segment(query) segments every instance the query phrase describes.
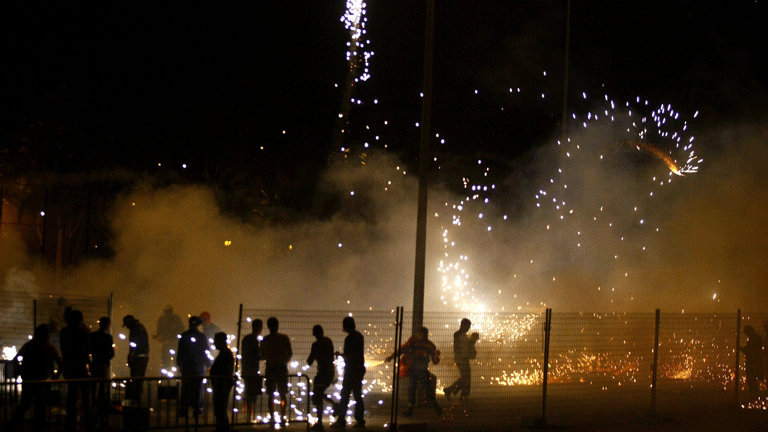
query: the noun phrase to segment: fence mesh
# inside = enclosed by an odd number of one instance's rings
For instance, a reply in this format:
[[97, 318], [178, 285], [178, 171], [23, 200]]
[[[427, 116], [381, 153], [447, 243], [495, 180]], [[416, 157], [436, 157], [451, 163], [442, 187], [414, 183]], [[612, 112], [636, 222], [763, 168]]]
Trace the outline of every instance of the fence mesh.
[[[424, 313], [423, 323], [430, 331], [430, 338], [442, 353], [442, 362], [429, 368], [437, 378], [438, 400], [445, 409], [444, 418], [455, 422], [468, 418], [468, 412], [473, 412], [472, 419], [473, 424], [480, 417], [490, 424], [503, 419], [508, 422], [511, 416], [521, 418], [540, 414], [543, 349], [543, 328], [540, 313], [489, 313], [483, 314], [431, 313]], [[315, 368], [304, 367], [313, 341], [312, 328], [316, 323], [322, 325], [326, 336], [330, 337], [338, 351], [342, 351], [345, 335], [340, 324], [345, 316], [355, 317], [357, 329], [365, 336], [367, 372], [364, 385], [366, 410], [371, 422], [383, 424], [389, 422], [393, 372], [392, 363], [384, 363], [385, 358], [395, 350], [396, 311], [362, 311], [354, 312], [265, 310], [249, 309], [244, 311], [243, 335], [250, 332], [250, 321], [257, 318], [265, 321], [273, 315], [280, 320], [280, 332], [291, 337], [294, 356], [289, 369], [290, 373], [304, 373], [314, 376]], [[471, 332], [480, 332], [480, 340], [477, 345], [478, 354], [472, 369], [472, 397], [464, 401], [446, 399], [442, 390], [460, 376], [453, 359], [453, 333], [458, 330], [460, 319], [467, 317], [473, 322]], [[413, 421], [437, 420], [432, 410], [416, 406]], [[412, 326], [412, 316], [407, 312], [404, 317], [403, 342], [409, 338]], [[407, 399], [406, 384], [400, 384], [400, 411], [404, 409]], [[338, 383], [332, 387], [336, 401], [342, 384]]]
[[651, 366], [653, 359], [655, 316], [651, 314], [632, 314], [565, 313], [552, 315], [549, 380], [547, 410], [548, 416], [556, 419], [579, 418], [585, 415], [594, 415], [597, 406], [601, 411], [615, 409], [647, 409], [650, 405]]
[[[659, 317], [659, 342], [656, 387], [652, 386], [656, 321], [655, 313], [552, 313], [546, 397], [544, 391], [545, 314], [537, 312], [467, 314], [426, 312], [423, 319], [430, 338], [442, 353], [442, 362], [429, 368], [437, 379], [437, 397], [445, 412], [439, 416], [423, 404], [425, 395], [420, 394], [413, 418], [402, 418], [407, 401], [407, 378], [401, 382], [399, 398], [400, 423], [434, 423], [445, 429], [506, 426], [515, 427], [546, 414], [547, 422], [555, 424], [596, 423], [648, 412], [655, 406], [661, 412], [720, 407], [725, 404], [745, 403], [747, 397], [743, 356], [737, 351], [737, 345], [745, 346], [747, 339], [742, 331], [745, 324], [752, 325], [762, 337], [768, 314], [734, 314], [663, 313]], [[309, 383], [316, 371], [305, 364], [313, 341], [312, 327], [320, 323], [338, 351], [343, 351], [345, 334], [342, 330], [342, 318], [353, 316], [360, 332], [364, 335], [367, 370], [364, 381], [366, 418], [370, 425], [387, 425], [392, 407], [393, 364], [383, 360], [395, 350], [396, 311], [323, 311], [244, 309], [240, 329], [241, 338], [250, 332], [250, 321], [274, 316], [280, 320], [280, 331], [290, 337], [294, 354], [288, 370], [292, 376], [291, 411], [294, 421], [315, 417], [308, 411]], [[472, 393], [466, 400], [446, 397], [443, 389], [459, 377], [453, 354], [453, 334], [465, 316], [472, 321], [470, 332], [478, 332], [477, 357], [472, 363]], [[142, 404], [151, 408], [150, 427], [178, 426], [180, 421], [174, 414], [177, 390], [172, 389], [173, 379], [147, 378]], [[265, 411], [265, 397], [258, 398], [257, 415], [246, 418], [243, 413], [242, 386], [238, 384], [231, 408], [236, 425], [264, 421], [258, 414]], [[105, 312], [106, 300], [73, 298], [68, 301], [73, 307], [83, 310], [92, 324]], [[46, 297], [38, 300], [38, 323], [58, 314], [58, 298]], [[31, 320], [30, 298], [3, 295], [4, 306], [13, 300], [22, 323]], [[7, 390], [19, 391], [17, 385], [4, 391], [1, 413], [7, 419], [18, 395], [11, 397]], [[112, 401], [124, 399], [125, 378], [115, 378]], [[407, 312], [403, 319], [403, 342], [411, 335], [412, 316]], [[118, 430], [125, 421], [114, 412], [109, 421]], [[62, 397], [51, 408], [54, 420], [64, 405]], [[329, 391], [337, 402], [342, 382], [337, 382]], [[22, 330], [18, 339], [23, 342], [33, 327], [18, 325]], [[3, 340], [10, 334], [14, 326], [5, 326]], [[337, 371], [340, 378], [344, 371], [339, 363]], [[328, 405], [324, 415], [328, 416], [332, 411]], [[351, 420], [353, 406], [346, 412]], [[204, 422], [213, 421], [208, 412]]]
[[111, 301], [109, 297], [65, 296], [50, 294], [35, 294], [19, 291], [3, 291], [0, 296], [0, 344], [3, 348], [2, 358], [10, 360], [14, 352], [30, 339], [36, 325], [48, 323], [51, 327], [51, 339], [58, 350], [58, 332], [64, 325], [64, 311], [69, 307], [83, 312], [84, 323], [94, 330], [98, 328], [98, 319], [104, 316], [111, 316]]

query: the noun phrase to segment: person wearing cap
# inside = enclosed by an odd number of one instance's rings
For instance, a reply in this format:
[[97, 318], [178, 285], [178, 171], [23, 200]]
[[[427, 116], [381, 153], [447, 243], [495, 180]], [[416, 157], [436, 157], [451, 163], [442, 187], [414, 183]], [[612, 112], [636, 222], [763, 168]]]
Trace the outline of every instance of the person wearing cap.
[[202, 395], [203, 387], [203, 377], [210, 366], [209, 353], [209, 346], [204, 335], [200, 330], [203, 321], [200, 317], [192, 316], [189, 320], [189, 329], [183, 332], [179, 340], [176, 362], [181, 374], [181, 399], [179, 403], [178, 416], [185, 417], [189, 408], [193, 407], [193, 414], [196, 418], [202, 411], [203, 399]]
[[163, 308], [163, 313], [158, 320], [156, 334], [152, 337], [162, 344], [161, 359], [161, 368], [167, 372], [172, 366], [172, 352], [176, 351], [178, 347], [178, 337], [184, 330], [182, 320], [178, 315], [173, 312], [173, 306], [168, 304]]
[[[123, 327], [129, 328], [129, 351], [127, 360], [130, 371], [131, 378], [141, 378], [145, 377], [149, 359], [149, 345], [148, 334], [144, 325], [133, 315], [126, 315], [123, 319]], [[143, 380], [131, 380], [126, 390], [126, 396], [136, 404], [140, 404], [143, 387]]]
[[210, 350], [213, 351], [215, 350], [214, 338], [216, 333], [222, 332], [222, 330], [215, 324], [211, 322], [211, 315], [208, 311], [203, 311], [199, 316], [202, 320], [202, 331], [205, 335], [206, 339], [211, 347]]
[[459, 371], [460, 377], [451, 385], [445, 388], [444, 392], [449, 401], [452, 394], [458, 394], [461, 390], [462, 394], [460, 398], [464, 399], [469, 396], [471, 388], [471, 373], [470, 360], [476, 358], [476, 353], [475, 344], [479, 337], [478, 333], [473, 333], [471, 336], [467, 335], [472, 323], [469, 319], [465, 318], [461, 320], [460, 327], [453, 335], [453, 341], [454, 361]]

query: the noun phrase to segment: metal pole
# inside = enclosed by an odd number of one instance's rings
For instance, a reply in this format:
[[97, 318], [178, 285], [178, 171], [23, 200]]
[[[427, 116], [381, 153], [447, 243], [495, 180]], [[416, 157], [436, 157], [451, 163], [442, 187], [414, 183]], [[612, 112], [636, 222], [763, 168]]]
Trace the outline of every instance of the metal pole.
[[658, 361], [659, 340], [660, 320], [660, 309], [656, 309], [655, 318], [655, 335], [653, 352], [652, 379], [651, 411], [655, 416], [656, 410], [657, 381]]
[[40, 248], [41, 257], [45, 258], [46, 236], [47, 214], [47, 200], [48, 202], [47, 186], [44, 192], [43, 211], [42, 230]]
[[544, 354], [543, 375], [542, 409], [541, 425], [546, 424], [546, 410], [547, 396], [549, 360], [550, 341], [551, 331], [551, 320], [552, 308], [546, 309], [545, 328]]
[[4, 183], [0, 183], [0, 242], [2, 238], [2, 224], [4, 197]]
[[735, 402], [738, 407], [739, 402], [740, 382], [740, 355], [741, 347], [740, 349], [741, 319], [741, 310], [739, 309], [737, 310], [736, 331], [736, 344], [735, 375], [734, 381], [735, 387]]
[[415, 263], [413, 309], [413, 333], [423, 326], [424, 296], [426, 253], [426, 237], [429, 163], [429, 145], [431, 125], [432, 77], [434, 34], [434, 0], [427, 0], [425, 36], [424, 82], [420, 142], [419, 165], [419, 181], [417, 227]]
[[[114, 296], [113, 292], [110, 292], [110, 294], [108, 302], [108, 310], [107, 312], [111, 323], [113, 320], [113, 300]], [[110, 326], [110, 334], [111, 332], [112, 326], [111, 328]]]
[[396, 308], [396, 321], [394, 343], [395, 343], [393, 369], [393, 378], [390, 421], [390, 430], [397, 430], [397, 420], [399, 397], [399, 384], [400, 378], [399, 374], [400, 370], [400, 351], [403, 322], [403, 307], [401, 306]]
[[93, 248], [91, 237], [91, 215], [92, 187], [90, 184], [87, 191], [86, 217], [85, 227], [86, 245], [86, 255], [90, 255]]
[[[237, 335], [235, 353], [236, 351], [234, 370], [236, 375], [238, 369], [240, 354], [241, 330], [242, 326], [243, 306], [242, 302], [239, 306], [238, 320], [237, 325]], [[236, 403], [236, 398], [237, 392], [236, 390], [232, 392], [232, 406], [231, 419], [230, 423], [235, 425], [236, 415], [234, 408]]]

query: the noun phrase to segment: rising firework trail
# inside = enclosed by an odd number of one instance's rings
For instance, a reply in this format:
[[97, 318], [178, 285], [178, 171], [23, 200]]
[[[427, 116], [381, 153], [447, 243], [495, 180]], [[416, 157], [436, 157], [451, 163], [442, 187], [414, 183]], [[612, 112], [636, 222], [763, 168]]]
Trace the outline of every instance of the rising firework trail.
[[373, 52], [369, 51], [367, 47], [370, 41], [366, 39], [367, 34], [366, 25], [367, 21], [366, 12], [366, 3], [362, 0], [347, 0], [345, 13], [340, 19], [349, 34], [347, 45], [346, 60], [348, 64], [348, 70], [342, 90], [341, 107], [334, 132], [334, 143], [337, 148], [343, 147], [343, 136], [347, 129], [349, 116], [352, 106], [362, 104], [362, 101], [354, 99], [354, 88], [360, 81], [366, 81], [370, 78], [369, 65], [369, 59], [373, 56]]

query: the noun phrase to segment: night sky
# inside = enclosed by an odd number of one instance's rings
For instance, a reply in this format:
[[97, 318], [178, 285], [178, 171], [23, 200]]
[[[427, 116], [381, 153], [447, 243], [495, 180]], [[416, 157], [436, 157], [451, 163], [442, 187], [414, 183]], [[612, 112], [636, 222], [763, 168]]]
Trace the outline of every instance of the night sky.
[[[349, 65], [345, 58], [349, 34], [340, 21], [346, 5], [341, 1], [235, 3], [231, 6], [205, 3], [4, 6], [2, 31], [3, 81], [0, 97], [0, 175], [5, 182], [85, 183], [114, 178], [122, 182], [104, 205], [114, 236], [107, 239], [117, 269], [108, 277], [140, 284], [151, 278], [130, 265], [155, 246], [152, 239], [127, 246], [125, 235], [177, 230], [139, 223], [130, 212], [137, 183], [151, 221], [170, 218], [164, 202], [191, 210], [209, 205], [254, 230], [267, 222], [291, 227], [258, 240], [299, 255], [302, 248], [290, 243], [298, 237], [320, 236], [328, 242], [306, 247], [307, 257], [328, 255], [326, 245], [382, 254], [376, 259], [404, 269], [396, 281], [408, 299], [411, 260], [411, 208], [399, 209], [382, 197], [358, 193], [351, 203], [348, 190], [365, 182], [337, 169], [340, 163], [379, 161], [411, 174], [416, 172], [422, 87], [425, 2], [373, 2], [367, 3], [366, 35], [370, 78], [346, 92]], [[555, 161], [543, 151], [561, 136], [566, 16], [566, 1], [490, 1], [436, 2], [433, 123], [431, 179], [445, 194], [463, 192], [466, 178], [480, 179], [491, 166], [488, 182], [498, 182], [504, 215], [519, 222], [498, 255], [482, 260], [492, 285], [510, 286], [509, 251], [530, 240], [527, 202]], [[572, 1], [567, 112], [582, 115], [597, 108], [605, 93], [620, 101], [644, 98], [654, 106], [670, 104], [689, 118], [699, 113], [690, 131], [700, 137], [696, 153], [705, 159], [701, 173], [740, 173], [744, 156], [764, 154], [766, 142], [758, 137], [756, 149], [741, 144], [737, 130], [746, 124], [763, 132], [768, 93], [764, 40], [765, 2], [623, 1]], [[681, 220], [701, 211], [708, 219], [668, 229], [693, 242], [676, 242], [665, 257], [643, 265], [660, 268], [678, 259], [701, 265], [700, 257], [688, 258], [683, 251], [712, 242], [689, 234], [722, 227], [743, 202], [737, 200], [710, 211], [733, 191], [700, 198], [689, 180], [685, 203], [670, 198], [659, 217]], [[233, 227], [206, 213], [190, 225], [216, 233], [204, 241], [218, 244], [247, 230], [241, 224]], [[364, 221], [365, 228], [296, 227], [296, 221], [341, 221]], [[340, 298], [371, 282], [349, 270], [356, 265], [349, 263], [336, 270], [353, 280]], [[735, 184], [748, 194], [762, 190], [755, 165], [749, 178]], [[318, 263], [308, 276], [319, 286], [332, 279]], [[632, 156], [623, 171], [642, 172], [648, 160]], [[762, 233], [735, 230], [715, 234], [749, 240]], [[720, 180], [701, 174], [698, 187], [716, 191]], [[764, 280], [765, 273], [733, 276], [742, 285]], [[576, 276], [574, 284], [609, 286], [611, 282]], [[714, 272], [690, 285], [717, 284], [721, 273]], [[739, 226], [753, 226], [764, 220], [750, 207], [740, 213], [756, 216]], [[731, 263], [743, 261], [740, 250], [721, 250]], [[354, 99], [345, 122], [339, 120], [348, 93]], [[756, 261], [765, 256], [765, 246], [753, 245], [748, 248]], [[547, 273], [519, 289], [530, 294], [531, 286], [554, 277]], [[571, 273], [614, 270], [590, 264]], [[534, 305], [548, 296], [545, 288], [541, 296], [529, 295]], [[471, 251], [496, 249], [480, 241]], [[577, 258], [564, 254], [563, 269]], [[349, 238], [366, 239], [356, 249]], [[729, 306], [749, 296], [735, 294]], [[579, 130], [579, 122], [568, 122], [569, 131]], [[414, 193], [407, 180], [401, 192]], [[264, 253], [255, 245], [248, 253]], [[180, 240], [191, 234], [178, 230]], [[295, 257], [297, 268], [307, 262]], [[378, 184], [378, 174], [366, 184]], [[709, 288], [700, 297], [713, 297]], [[373, 257], [355, 258], [372, 263]]]
[[[339, 112], [347, 65], [344, 58], [348, 36], [339, 21], [345, 4], [338, 2], [239, 4], [226, 8], [197, 2], [146, 7], [100, 6], [23, 7], [5, 12], [3, 51], [6, 76], [1, 105], [4, 146], [12, 153], [25, 144], [32, 151], [30, 166], [18, 170], [84, 173], [118, 168], [142, 172], [156, 171], [158, 162], [175, 169], [187, 163], [186, 178], [224, 183], [241, 172], [259, 175], [269, 185], [276, 169], [281, 176], [315, 178], [331, 152], [335, 115]], [[739, 1], [724, 7], [696, 2], [575, 2], [571, 6], [570, 110], [578, 110], [581, 91], [608, 92], [618, 99], [640, 96], [667, 103], [686, 104], [716, 120], [756, 115], [755, 106], [764, 106], [766, 78], [760, 23], [766, 12], [762, 2]], [[438, 3], [436, 15], [434, 130], [452, 138], [450, 152], [455, 156], [481, 151], [512, 159], [540, 144], [559, 128], [562, 106], [565, 1], [525, 2]], [[410, 127], [419, 120], [422, 79], [424, 2], [401, 4], [369, 2], [367, 18], [371, 80], [359, 84], [352, 94], [366, 103], [352, 111], [347, 147], [370, 139], [359, 131], [364, 125], [389, 119], [391, 147], [413, 165], [419, 135]], [[523, 97], [511, 98], [506, 89], [522, 87]]]

